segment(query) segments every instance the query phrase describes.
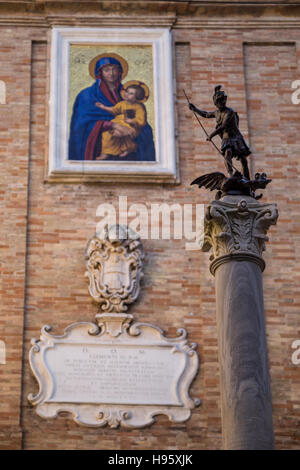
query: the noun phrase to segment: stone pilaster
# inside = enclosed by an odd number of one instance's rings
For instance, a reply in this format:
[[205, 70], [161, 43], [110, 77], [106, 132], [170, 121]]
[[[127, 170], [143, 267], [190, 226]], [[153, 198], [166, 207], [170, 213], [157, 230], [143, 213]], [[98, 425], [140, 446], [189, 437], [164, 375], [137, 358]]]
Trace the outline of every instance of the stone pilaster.
[[222, 409], [222, 426], [224, 449], [272, 449], [274, 445], [273, 433], [272, 410], [266, 340], [262, 280], [262, 272], [266, 265], [261, 255], [268, 240], [267, 231], [272, 224], [276, 224], [278, 215], [276, 204], [261, 204], [248, 196], [226, 196], [219, 201], [213, 201], [207, 211], [205, 223], [205, 239], [202, 251], [212, 250], [210, 270], [216, 279], [216, 301]]

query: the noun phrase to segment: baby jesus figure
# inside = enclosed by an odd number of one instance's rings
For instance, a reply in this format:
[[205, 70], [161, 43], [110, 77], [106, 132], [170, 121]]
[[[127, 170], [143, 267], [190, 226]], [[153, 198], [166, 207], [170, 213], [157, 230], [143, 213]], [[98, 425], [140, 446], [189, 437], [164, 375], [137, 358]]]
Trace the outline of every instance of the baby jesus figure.
[[128, 84], [127, 88], [124, 88], [123, 93], [124, 101], [121, 101], [112, 107], [108, 107], [98, 102], [95, 103], [96, 106], [116, 116], [112, 121], [112, 129], [102, 133], [102, 147], [101, 154], [95, 160], [103, 160], [112, 155], [115, 156], [124, 157], [136, 151], [137, 147], [135, 140], [141, 131], [142, 127], [146, 125], [147, 121], [145, 106], [141, 103], [148, 99], [149, 95], [148, 87], [143, 82], [138, 82], [141, 84]]

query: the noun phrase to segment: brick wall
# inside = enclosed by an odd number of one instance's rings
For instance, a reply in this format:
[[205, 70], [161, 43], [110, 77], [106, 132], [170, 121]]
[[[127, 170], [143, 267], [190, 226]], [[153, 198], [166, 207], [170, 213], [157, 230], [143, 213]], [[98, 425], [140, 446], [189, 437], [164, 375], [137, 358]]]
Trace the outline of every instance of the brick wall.
[[[0, 339], [6, 342], [7, 363], [0, 366], [0, 448], [59, 449], [221, 449], [220, 393], [215, 312], [214, 281], [209, 272], [209, 255], [184, 249], [184, 240], [145, 240], [143, 244], [147, 255], [141, 296], [130, 310], [136, 319], [157, 324], [173, 337], [179, 327], [187, 328], [190, 342], [197, 342], [200, 361], [199, 373], [191, 389], [192, 396], [201, 398], [202, 405], [193, 411], [191, 419], [183, 424], [171, 424], [166, 417], [158, 417], [155, 424], [143, 430], [92, 429], [80, 427], [64, 416], [51, 420], [40, 419], [28, 404], [27, 395], [38, 388], [29, 368], [28, 357], [31, 339], [39, 337], [41, 325], [50, 324], [56, 334], [61, 334], [66, 326], [77, 321], [92, 321], [97, 310], [90, 300], [87, 289], [84, 254], [87, 241], [94, 234], [97, 221], [96, 208], [102, 202], [118, 203], [118, 195], [127, 195], [129, 204], [138, 202], [151, 203], [209, 203], [211, 195], [188, 185], [193, 178], [214, 168], [223, 172], [223, 162], [206, 141], [187, 107], [181, 88], [186, 90], [193, 102], [206, 109], [211, 109], [211, 96], [214, 85], [223, 83], [228, 93], [228, 104], [239, 111], [242, 130], [250, 143], [253, 152], [251, 163], [254, 172], [265, 168], [274, 180], [266, 191], [263, 202], [278, 202], [280, 215], [278, 225], [270, 230], [266, 256], [267, 267], [264, 276], [265, 305], [276, 444], [277, 449], [297, 449], [300, 443], [300, 368], [291, 363], [291, 341], [300, 339], [299, 300], [299, 190], [299, 142], [300, 108], [291, 103], [291, 81], [300, 79], [299, 60], [300, 33], [295, 29], [229, 29], [182, 28], [173, 30], [177, 95], [176, 103], [181, 185], [95, 184], [44, 184], [45, 156], [48, 130], [47, 117], [49, 56], [47, 27], [9, 27], [1, 26], [0, 77], [7, 84], [7, 105], [1, 105], [0, 130], [1, 167], [0, 310]], [[205, 122], [207, 129], [212, 129], [213, 122]]]

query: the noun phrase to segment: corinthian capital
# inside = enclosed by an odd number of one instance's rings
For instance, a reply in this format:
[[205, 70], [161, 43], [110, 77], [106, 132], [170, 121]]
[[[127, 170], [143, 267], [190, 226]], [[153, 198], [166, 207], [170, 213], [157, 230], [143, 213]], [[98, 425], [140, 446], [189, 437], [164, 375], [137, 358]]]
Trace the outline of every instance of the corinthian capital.
[[210, 269], [213, 275], [217, 266], [223, 262], [234, 259], [239, 260], [250, 260], [256, 262], [264, 271], [265, 263], [262, 257], [262, 253], [265, 249], [265, 242], [268, 241], [267, 232], [270, 226], [277, 223], [278, 213], [276, 204], [261, 204], [252, 198], [247, 196], [225, 196], [222, 200], [212, 201], [207, 210], [205, 218], [205, 237], [202, 251], [207, 251], [214, 250], [210, 258], [212, 262]]

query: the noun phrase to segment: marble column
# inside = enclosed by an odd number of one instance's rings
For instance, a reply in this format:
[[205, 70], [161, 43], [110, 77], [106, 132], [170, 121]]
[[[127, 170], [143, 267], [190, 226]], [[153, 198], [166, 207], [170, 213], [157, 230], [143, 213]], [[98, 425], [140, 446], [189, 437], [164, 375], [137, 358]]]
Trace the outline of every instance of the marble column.
[[213, 201], [208, 208], [205, 220], [205, 238], [202, 251], [212, 251], [210, 270], [216, 281], [216, 302], [219, 354], [221, 395], [222, 425], [223, 443], [224, 449], [257, 449], [272, 449], [274, 446], [271, 397], [265, 327], [262, 275], [265, 265], [262, 255], [267, 239], [266, 233], [270, 226], [276, 223], [278, 216], [276, 204], [261, 204], [251, 197], [238, 195], [224, 197], [218, 201]]

